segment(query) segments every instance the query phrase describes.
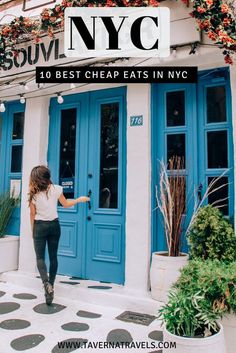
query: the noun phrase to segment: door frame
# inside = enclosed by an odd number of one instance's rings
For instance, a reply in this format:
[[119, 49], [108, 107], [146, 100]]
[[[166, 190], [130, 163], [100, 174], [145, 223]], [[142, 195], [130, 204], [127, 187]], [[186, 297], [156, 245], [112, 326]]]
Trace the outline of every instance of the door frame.
[[[59, 183], [59, 171], [58, 164], [60, 153], [60, 122], [61, 116], [60, 111], [64, 109], [74, 108], [80, 106], [82, 108], [77, 110], [77, 124], [76, 133], [80, 138], [76, 139], [76, 150], [80, 155], [76, 154], [75, 175], [78, 175], [78, 171], [79, 159], [85, 168], [83, 173], [80, 174], [81, 179], [80, 183], [84, 189], [79, 190], [77, 180], [75, 180], [75, 195], [83, 194], [86, 195], [88, 191], [90, 181], [87, 176], [89, 172], [89, 122], [90, 116], [96, 114], [95, 107], [91, 106], [91, 101], [100, 98], [102, 102], [112, 102], [115, 98], [119, 97], [119, 101], [122, 101], [122, 107], [119, 131], [122, 134], [121, 139], [121, 157], [119, 163], [119, 167], [121, 163], [122, 170], [120, 176], [122, 179], [122, 190], [119, 185], [118, 193], [122, 193], [120, 195], [118, 209], [108, 211], [109, 214], [120, 212], [119, 213], [123, 218], [122, 247], [122, 260], [123, 276], [122, 283], [124, 283], [125, 275], [125, 247], [126, 201], [126, 165], [127, 155], [126, 157], [127, 143], [126, 127], [127, 117], [126, 106], [127, 86], [119, 87], [76, 93], [64, 96], [64, 102], [58, 105], [57, 98], [52, 98], [50, 103], [49, 114], [50, 118], [49, 135], [48, 162], [52, 173], [52, 179], [55, 183]], [[76, 245], [82, 248], [81, 267], [81, 277], [86, 278], [86, 259], [88, 251], [86, 237], [87, 228], [86, 219], [88, 212], [88, 207], [81, 207], [80, 212], [82, 221], [80, 226], [80, 230], [84, 235]], [[63, 209], [63, 213], [78, 213], [78, 204], [72, 209]], [[83, 138], [83, 151], [79, 150], [80, 139]], [[78, 114], [83, 114], [83, 119], [79, 120]], [[96, 167], [100, 167], [100, 161], [96, 161]], [[99, 213], [99, 209], [94, 206], [94, 211]], [[58, 207], [58, 213], [62, 212], [62, 207]], [[56, 141], [53, 137], [58, 131]], [[100, 121], [97, 119], [97, 127]], [[92, 128], [93, 132], [95, 132], [95, 128]], [[50, 145], [53, 141], [53, 146]]]

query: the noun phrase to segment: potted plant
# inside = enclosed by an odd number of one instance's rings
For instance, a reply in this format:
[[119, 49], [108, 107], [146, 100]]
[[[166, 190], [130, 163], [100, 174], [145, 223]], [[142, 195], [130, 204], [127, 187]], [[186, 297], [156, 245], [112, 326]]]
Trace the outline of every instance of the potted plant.
[[15, 270], [18, 268], [19, 244], [19, 236], [12, 236], [6, 235], [6, 229], [9, 223], [12, 214], [15, 208], [19, 204], [19, 199], [11, 195], [9, 191], [0, 196], [0, 273], [8, 271]]
[[185, 179], [181, 172], [184, 168], [184, 162], [182, 158], [178, 157], [174, 157], [169, 160], [168, 167], [161, 160], [160, 164], [159, 187], [156, 187], [156, 195], [157, 207], [162, 215], [167, 247], [167, 251], [155, 252], [152, 255], [152, 260], [150, 272], [151, 291], [151, 295], [153, 299], [165, 302], [167, 299], [169, 290], [171, 286], [177, 279], [179, 275], [179, 271], [187, 262], [189, 255], [181, 252], [181, 241], [183, 217], [185, 212], [186, 202]]
[[[219, 210], [209, 205], [200, 209], [197, 215], [189, 230], [188, 239], [190, 253], [190, 257], [194, 259], [200, 258], [204, 260], [211, 259], [216, 259], [228, 263], [228, 267], [232, 275], [231, 281], [232, 285], [224, 291], [228, 293], [228, 297], [223, 300], [227, 305], [227, 315], [223, 317], [222, 322], [224, 329], [227, 348], [227, 353], [233, 353], [236, 345], [236, 338], [235, 334], [236, 328], [236, 282], [236, 269], [235, 265], [236, 257], [236, 238], [233, 227], [229, 221], [223, 215]], [[199, 275], [204, 279], [203, 274]], [[234, 295], [232, 294], [232, 290], [234, 291]]]
[[[235, 290], [236, 280], [236, 262], [230, 263], [225, 263], [218, 260], [191, 260], [184, 268], [181, 272], [181, 275], [170, 293], [168, 302], [161, 309], [159, 313], [164, 324], [164, 341], [172, 341], [176, 342], [176, 346], [175, 353], [206, 353], [211, 352], [218, 353], [222, 353], [226, 352], [224, 338], [224, 330], [219, 320], [230, 310], [236, 311], [236, 294]], [[166, 350], [167, 353], [173, 350]]]
[[236, 238], [233, 227], [229, 221], [229, 220], [224, 217], [220, 210], [210, 205], [208, 205], [201, 208], [195, 218], [195, 219], [190, 228], [187, 236], [189, 247], [189, 253], [191, 258], [214, 259], [218, 259], [221, 261], [228, 261], [226, 262], [236, 261]]

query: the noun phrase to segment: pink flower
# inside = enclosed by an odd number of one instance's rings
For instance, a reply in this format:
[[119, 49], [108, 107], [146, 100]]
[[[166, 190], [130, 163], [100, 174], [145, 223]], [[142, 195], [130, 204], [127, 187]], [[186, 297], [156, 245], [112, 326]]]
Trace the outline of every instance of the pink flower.
[[201, 13], [205, 13], [206, 11], [207, 10], [202, 7], [198, 6], [197, 8], [197, 12]]
[[228, 5], [224, 4], [223, 5], [222, 3], [221, 8], [222, 13], [228, 13], [229, 12], [229, 8]]

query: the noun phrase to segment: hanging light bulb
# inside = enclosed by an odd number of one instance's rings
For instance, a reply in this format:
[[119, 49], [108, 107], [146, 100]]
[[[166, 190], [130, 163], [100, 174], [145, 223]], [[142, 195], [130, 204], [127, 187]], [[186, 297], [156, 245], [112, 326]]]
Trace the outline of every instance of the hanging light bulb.
[[24, 104], [26, 100], [23, 94], [21, 94], [20, 97], [20, 103], [23, 104]]
[[177, 48], [175, 47], [173, 47], [172, 51], [172, 55], [175, 59], [177, 56]]
[[26, 82], [25, 84], [24, 82], [24, 89], [25, 91], [29, 91], [29, 87]]
[[0, 112], [3, 112], [1, 113], [5, 112], [6, 109], [5, 106], [4, 102], [1, 102], [0, 100]]
[[21, 88], [21, 90], [24, 91], [28, 91], [29, 89], [29, 85], [28, 87], [27, 83], [23, 82], [21, 84], [20, 82]]
[[70, 87], [72, 90], [76, 88], [76, 86], [73, 82], [72, 84], [71, 82]]
[[62, 98], [61, 93], [57, 93], [57, 101], [60, 105], [61, 104], [64, 102], [63, 96]]

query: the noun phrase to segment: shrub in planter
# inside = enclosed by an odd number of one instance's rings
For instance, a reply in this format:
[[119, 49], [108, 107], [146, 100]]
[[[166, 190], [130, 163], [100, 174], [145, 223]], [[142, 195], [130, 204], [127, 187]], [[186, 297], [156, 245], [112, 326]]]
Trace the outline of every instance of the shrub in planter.
[[206, 299], [204, 299], [209, 311], [213, 310], [216, 314], [217, 313], [222, 317], [225, 313], [234, 312], [236, 315], [236, 262], [227, 263], [217, 260], [208, 260], [204, 261], [200, 260], [191, 260], [186, 267], [182, 269], [181, 274], [178, 280], [175, 284], [175, 288], [185, 293], [186, 296], [190, 296], [194, 293], [200, 293]]
[[198, 212], [190, 228], [187, 236], [190, 249], [190, 258], [214, 259], [218, 259], [222, 261], [236, 261], [236, 237], [234, 233], [234, 230], [231, 224], [223, 215], [218, 209], [211, 206], [212, 205], [207, 205], [198, 210]]
[[164, 341], [175, 341], [177, 346], [175, 353], [225, 353], [225, 345], [222, 325], [218, 322], [221, 317], [230, 310], [235, 310], [236, 263], [227, 264], [218, 260], [210, 261], [195, 260], [189, 262], [181, 272], [181, 276], [170, 292], [169, 299], [166, 305], [160, 309], [159, 314], [163, 321], [164, 325]]
[[200, 292], [187, 293], [181, 289], [175, 290], [171, 289], [168, 302], [160, 309], [159, 313], [167, 330], [172, 334], [179, 336], [191, 338], [198, 338], [213, 335], [219, 331], [219, 326], [217, 325], [217, 321], [220, 317], [219, 312], [210, 309], [209, 311], [210, 306], [209, 302], [205, 299], [204, 295]]

